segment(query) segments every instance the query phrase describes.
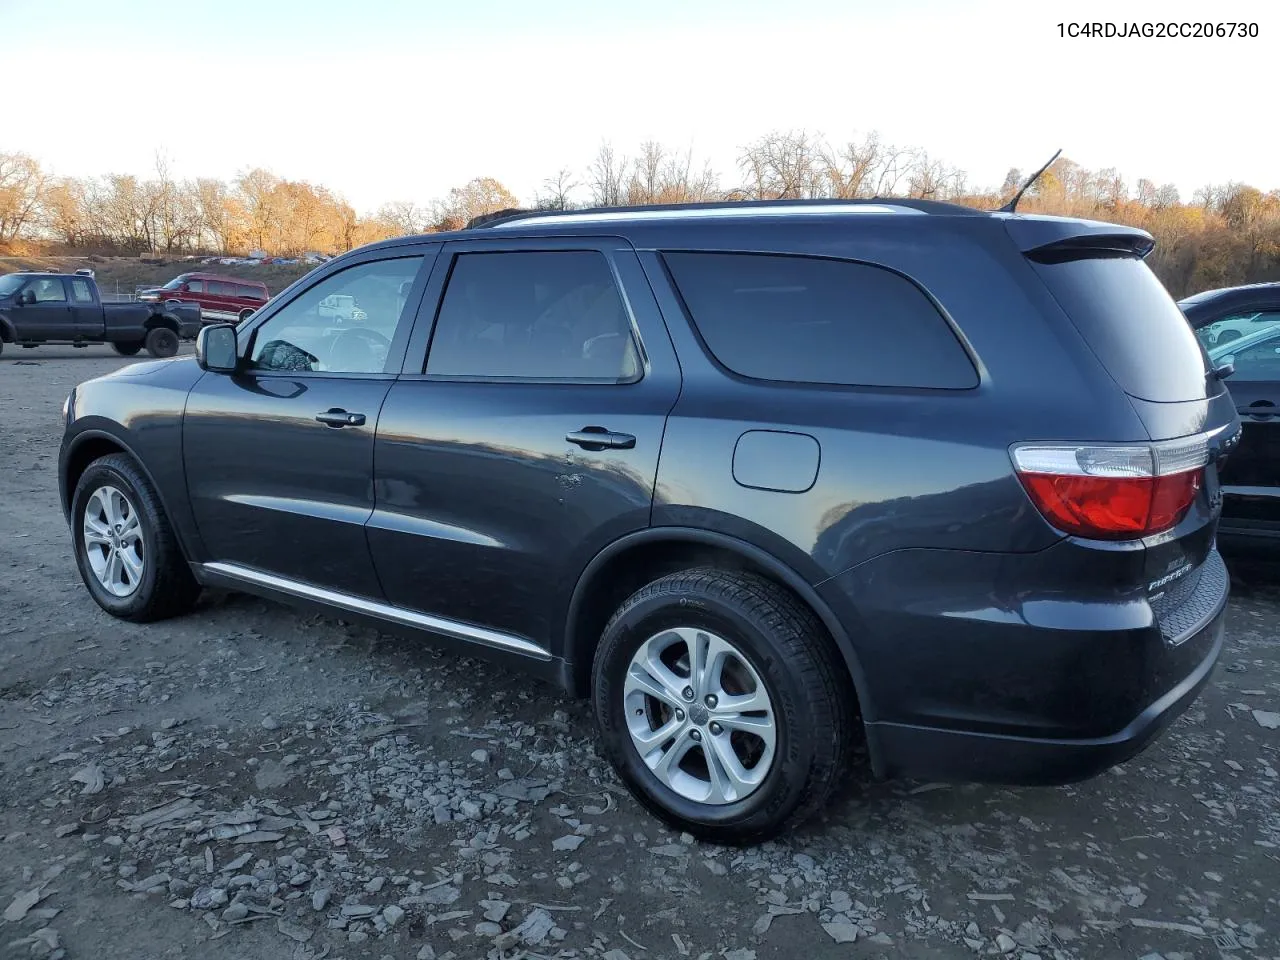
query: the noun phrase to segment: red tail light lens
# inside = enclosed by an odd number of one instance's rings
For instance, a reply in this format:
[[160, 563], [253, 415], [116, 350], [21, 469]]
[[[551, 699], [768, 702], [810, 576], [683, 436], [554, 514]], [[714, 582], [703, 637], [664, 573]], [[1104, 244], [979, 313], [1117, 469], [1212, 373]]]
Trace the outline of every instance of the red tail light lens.
[[1013, 448], [1014, 465], [1028, 495], [1047, 521], [1065, 533], [1095, 539], [1121, 540], [1142, 538], [1172, 528], [1186, 515], [1203, 483], [1204, 469], [1210, 457], [1207, 436], [1147, 445], [1120, 446], [1024, 445]]

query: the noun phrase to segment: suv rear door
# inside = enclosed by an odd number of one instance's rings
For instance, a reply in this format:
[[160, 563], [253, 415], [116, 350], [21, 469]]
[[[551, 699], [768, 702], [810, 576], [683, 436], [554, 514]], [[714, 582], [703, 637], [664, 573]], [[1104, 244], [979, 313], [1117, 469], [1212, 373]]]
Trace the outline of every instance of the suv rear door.
[[[1243, 425], [1241, 440], [1225, 463], [1221, 475], [1224, 497], [1221, 537], [1236, 546], [1242, 537], [1256, 538], [1280, 547], [1280, 292], [1242, 306], [1237, 302], [1217, 310], [1189, 312], [1189, 318], [1214, 367], [1231, 362], [1236, 370], [1225, 380]], [[1241, 330], [1250, 331], [1239, 337], [1223, 337]]]
[[374, 453], [376, 508], [366, 527], [375, 565], [389, 602], [445, 622], [442, 632], [539, 657], [555, 652], [550, 625], [580, 572], [599, 550], [618, 537], [648, 526], [665, 420], [679, 393], [680, 377], [673, 346], [631, 246], [614, 237], [567, 240], [480, 240], [446, 243], [431, 279], [401, 375], [384, 403]]

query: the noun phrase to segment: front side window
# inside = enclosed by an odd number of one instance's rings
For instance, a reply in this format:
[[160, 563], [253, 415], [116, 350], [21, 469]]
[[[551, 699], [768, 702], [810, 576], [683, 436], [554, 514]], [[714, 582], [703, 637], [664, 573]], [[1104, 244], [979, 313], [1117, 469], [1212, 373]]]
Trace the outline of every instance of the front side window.
[[203, 293], [205, 288], [204, 281], [200, 280], [192, 280], [187, 282], [187, 292], [192, 293]]
[[591, 251], [525, 251], [459, 254], [454, 261], [436, 321], [426, 365], [426, 373], [439, 376], [488, 379], [545, 380], [616, 383], [634, 381], [639, 375], [639, 358], [627, 311], [605, 256]]
[[58, 278], [42, 278], [32, 282], [27, 289], [34, 292], [36, 302], [66, 302], [66, 295], [62, 280]]
[[1280, 324], [1280, 312], [1250, 311], [1219, 320], [1198, 329], [1195, 333], [1211, 356], [1233, 342], [1263, 330], [1271, 329]]
[[93, 298], [91, 290], [87, 281], [79, 279], [74, 279], [70, 281], [72, 293], [72, 300], [77, 303], [84, 304], [89, 304], [93, 303]]
[[1252, 335], [1232, 339], [1210, 351], [1209, 355], [1215, 366], [1230, 362], [1235, 368], [1227, 384], [1242, 382], [1280, 382], [1280, 324], [1274, 324]]
[[[252, 370], [346, 373], [385, 373], [391, 345], [401, 325], [411, 321], [405, 317], [406, 295], [422, 263], [422, 256], [375, 261], [350, 267], [322, 280], [284, 306], [255, 331], [248, 363]], [[352, 304], [352, 310], [340, 313], [327, 307], [334, 299]]]
[[963, 389], [978, 385], [977, 371], [950, 327], [931, 300], [909, 280], [886, 269], [862, 263], [806, 257], [740, 253], [668, 252], [662, 256], [695, 326], [710, 353], [728, 370], [753, 379], [816, 384]]

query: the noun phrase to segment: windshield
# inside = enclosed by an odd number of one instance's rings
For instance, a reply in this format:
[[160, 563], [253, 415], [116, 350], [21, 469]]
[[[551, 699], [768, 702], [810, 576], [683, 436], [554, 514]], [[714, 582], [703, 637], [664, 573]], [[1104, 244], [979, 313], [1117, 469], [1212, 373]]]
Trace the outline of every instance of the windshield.
[[183, 284], [187, 281], [189, 275], [180, 275], [163, 285], [161, 289], [174, 290], [181, 288]]
[[26, 279], [24, 275], [18, 274], [9, 274], [0, 277], [0, 296], [7, 296], [12, 294], [18, 290]]

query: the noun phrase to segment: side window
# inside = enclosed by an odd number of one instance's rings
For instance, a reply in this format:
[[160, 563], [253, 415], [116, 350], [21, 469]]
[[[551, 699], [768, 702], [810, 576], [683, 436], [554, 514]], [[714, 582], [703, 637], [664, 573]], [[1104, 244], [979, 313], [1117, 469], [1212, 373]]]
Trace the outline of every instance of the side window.
[[872, 265], [808, 257], [727, 253], [668, 252], [662, 256], [706, 348], [723, 366], [740, 375], [762, 380], [847, 385], [965, 389], [978, 385], [978, 376], [971, 360], [939, 311], [921, 290], [900, 275]]
[[1231, 342], [1280, 324], [1280, 312], [1270, 311], [1250, 311], [1243, 314], [1222, 319], [1198, 329], [1195, 333], [1213, 359], [1214, 352], [1228, 346]]
[[70, 282], [73, 302], [83, 304], [91, 304], [94, 302], [92, 292], [87, 281], [80, 279], [72, 279]]
[[262, 299], [261, 292], [259, 289], [251, 286], [237, 285], [237, 296], [241, 298], [254, 299]]
[[36, 302], [66, 302], [67, 298], [61, 278], [41, 278], [32, 282], [28, 288], [34, 292]]
[[427, 374], [456, 377], [581, 381], [617, 383], [633, 381], [639, 376], [639, 361], [628, 315], [605, 256], [589, 251], [462, 253], [455, 258], [437, 317], [426, 365]]
[[[401, 291], [410, 289], [423, 260], [420, 256], [375, 261], [350, 267], [319, 282], [282, 307], [255, 331], [249, 358], [250, 369], [345, 373], [385, 373], [390, 346], [401, 324], [411, 322], [404, 317], [406, 297]], [[353, 303], [353, 311], [341, 315], [325, 307], [333, 297]]]
[[192, 293], [203, 293], [205, 288], [204, 280], [191, 280], [186, 283], [187, 292]]
[[217, 281], [210, 281], [208, 287], [208, 292], [213, 295], [227, 297], [232, 297], [236, 295], [236, 289], [235, 285], [230, 283]]
[[1233, 363], [1235, 370], [1227, 382], [1228, 386], [1238, 382], [1280, 382], [1280, 322], [1253, 335], [1233, 339], [1209, 351], [1211, 361], [1216, 365], [1226, 362]]

